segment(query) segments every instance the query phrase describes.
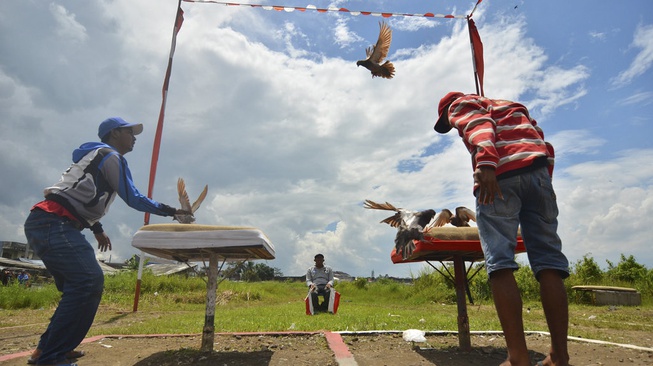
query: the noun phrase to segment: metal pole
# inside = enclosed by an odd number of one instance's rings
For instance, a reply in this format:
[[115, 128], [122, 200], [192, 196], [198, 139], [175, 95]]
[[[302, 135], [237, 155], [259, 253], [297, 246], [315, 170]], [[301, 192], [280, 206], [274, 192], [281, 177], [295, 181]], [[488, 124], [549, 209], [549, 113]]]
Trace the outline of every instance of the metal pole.
[[139, 265], [138, 269], [136, 286], [135, 293], [133, 308], [133, 312], [137, 312], [138, 308], [139, 297], [140, 297], [141, 282], [143, 270], [145, 259], [144, 254], [141, 250], [139, 258]]
[[218, 254], [211, 252], [209, 259], [209, 263], [206, 302], [205, 321], [202, 334], [201, 351], [213, 351], [214, 338], [215, 334], [215, 314], [217, 285], [218, 263]]
[[471, 351], [471, 346], [469, 322], [466, 305], [466, 275], [464, 262], [461, 255], [454, 255], [453, 259], [454, 263], [455, 282], [458, 314], [458, 335], [460, 348], [464, 351]]

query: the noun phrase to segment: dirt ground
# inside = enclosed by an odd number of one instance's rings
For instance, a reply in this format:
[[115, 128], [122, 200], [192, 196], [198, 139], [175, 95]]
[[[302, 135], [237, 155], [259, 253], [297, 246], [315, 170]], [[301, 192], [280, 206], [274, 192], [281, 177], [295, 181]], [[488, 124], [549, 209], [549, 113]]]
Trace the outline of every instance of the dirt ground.
[[[109, 366], [136, 365], [140, 366], [215, 365], [222, 366], [271, 365], [279, 366], [286, 365], [337, 366], [337, 362], [323, 333], [313, 334], [248, 335], [216, 334], [213, 352], [200, 352], [201, 335], [154, 337], [106, 337], [82, 344], [78, 349], [83, 350], [88, 354], [78, 360], [80, 365]], [[471, 352], [459, 351], [457, 335], [427, 335], [424, 343], [413, 343], [404, 341], [401, 333], [376, 333], [372, 334], [342, 335], [343, 340], [359, 366], [395, 366], [430, 365], [445, 366], [498, 365], [506, 356], [503, 338], [499, 335], [473, 335], [471, 342], [473, 348]], [[642, 351], [617, 346], [571, 341], [569, 345], [573, 365], [653, 365], [653, 352]], [[39, 336], [32, 329], [15, 328], [0, 330], [0, 356], [15, 354], [33, 349]], [[545, 357], [549, 340], [545, 335], [529, 335], [527, 340], [534, 364]], [[28, 357], [26, 355], [1, 362], [3, 366], [25, 365]]]

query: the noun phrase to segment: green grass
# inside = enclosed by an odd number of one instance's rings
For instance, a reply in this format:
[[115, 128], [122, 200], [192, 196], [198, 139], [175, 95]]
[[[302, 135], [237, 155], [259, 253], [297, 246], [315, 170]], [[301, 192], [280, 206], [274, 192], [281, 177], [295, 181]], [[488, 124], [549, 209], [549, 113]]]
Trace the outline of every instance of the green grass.
[[[217, 292], [217, 304], [215, 312], [215, 332], [256, 332], [301, 331], [355, 331], [420, 329], [438, 331], [457, 331], [457, 308], [453, 286], [439, 275], [423, 274], [409, 285], [384, 279], [371, 283], [364, 280], [338, 283], [336, 287], [341, 294], [339, 314], [320, 314], [306, 317], [304, 308], [305, 286], [302, 282], [221, 282]], [[134, 272], [107, 277], [102, 302], [94, 324], [89, 335], [110, 334], [201, 333], [204, 324], [206, 284], [201, 278], [159, 277], [146, 273], [142, 281], [138, 312], [132, 312], [136, 279]], [[641, 307], [619, 307], [615, 309], [576, 303], [570, 293], [570, 335], [594, 339], [613, 340], [628, 332], [633, 339], [644, 338], [653, 332], [653, 309], [649, 298]], [[17, 286], [0, 287], [0, 323], [0, 327], [44, 323], [54, 310], [60, 295], [52, 283], [28, 288]], [[485, 281], [475, 279], [470, 285], [476, 303], [466, 305], [471, 331], [501, 330], [491, 299], [483, 295], [487, 290]], [[546, 331], [547, 327], [539, 299], [531, 295], [524, 297], [524, 324], [526, 330]], [[533, 286], [525, 276], [520, 281]]]
[[57, 304], [60, 298], [60, 294], [53, 284], [45, 286], [35, 286], [27, 288], [17, 283], [14, 283], [7, 286], [0, 286], [0, 309], [31, 309], [48, 308]]

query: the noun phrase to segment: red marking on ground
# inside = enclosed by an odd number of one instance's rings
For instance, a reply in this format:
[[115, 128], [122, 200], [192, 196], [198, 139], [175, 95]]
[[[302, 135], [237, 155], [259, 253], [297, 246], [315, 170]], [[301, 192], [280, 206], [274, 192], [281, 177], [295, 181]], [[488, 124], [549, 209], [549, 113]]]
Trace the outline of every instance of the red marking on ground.
[[336, 359], [353, 358], [353, 356], [344, 342], [341, 335], [338, 333], [328, 332], [324, 332], [325, 336], [330, 348], [334, 353]]

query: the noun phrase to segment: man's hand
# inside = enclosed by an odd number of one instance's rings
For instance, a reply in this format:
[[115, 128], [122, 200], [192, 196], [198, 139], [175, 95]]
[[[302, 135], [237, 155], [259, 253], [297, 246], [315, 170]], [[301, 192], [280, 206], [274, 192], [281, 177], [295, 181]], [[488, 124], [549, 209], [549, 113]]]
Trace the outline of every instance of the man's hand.
[[192, 215], [194, 214], [190, 211], [185, 210], [181, 209], [177, 209], [175, 213], [175, 215]]
[[475, 170], [473, 175], [475, 184], [478, 184], [478, 195], [477, 199], [480, 204], [492, 204], [496, 195], [503, 200], [503, 196], [497, 181], [494, 167], [482, 166]]
[[327, 289], [331, 289], [333, 286], [329, 283], [327, 283], [326, 286]]
[[113, 249], [112, 248], [110, 238], [106, 235], [107, 234], [103, 232], [101, 233], [94, 234], [95, 237], [98, 242], [98, 249], [102, 252]]

